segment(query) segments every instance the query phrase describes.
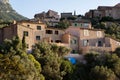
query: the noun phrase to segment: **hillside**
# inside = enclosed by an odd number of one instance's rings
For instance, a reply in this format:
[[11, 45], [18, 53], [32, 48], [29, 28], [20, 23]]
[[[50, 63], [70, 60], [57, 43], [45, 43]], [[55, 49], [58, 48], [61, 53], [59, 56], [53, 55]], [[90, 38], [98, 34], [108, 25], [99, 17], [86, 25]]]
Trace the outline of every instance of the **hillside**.
[[11, 6], [9, 2], [9, 0], [0, 0], [0, 22], [7, 22], [15, 20], [20, 20], [27, 19], [27, 18], [17, 13]]

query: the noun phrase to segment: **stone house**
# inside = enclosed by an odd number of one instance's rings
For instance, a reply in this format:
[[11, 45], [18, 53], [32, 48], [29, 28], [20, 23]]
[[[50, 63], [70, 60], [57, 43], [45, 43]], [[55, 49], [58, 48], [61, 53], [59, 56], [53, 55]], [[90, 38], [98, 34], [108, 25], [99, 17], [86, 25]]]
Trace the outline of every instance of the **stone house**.
[[46, 11], [48, 12], [44, 12], [36, 14], [35, 13], [34, 20], [40, 20], [46, 24], [47, 24], [47, 26], [55, 27], [57, 24], [58, 26], [58, 24], [60, 20], [58, 13], [58, 12], [51, 10]]
[[46, 38], [50, 38], [50, 42], [57, 43], [62, 43], [62, 40], [61, 39], [63, 34], [65, 33], [64, 30], [62, 30], [54, 28], [46, 28], [45, 32], [46, 30], [45, 35]]
[[52, 43], [50, 42], [55, 43], [60, 43], [61, 41], [62, 34], [64, 34], [64, 30], [55, 29], [51, 28], [47, 28], [47, 26], [43, 23], [39, 21], [40, 22], [28, 21], [20, 21], [18, 22], [13, 24], [7, 27], [5, 27], [1, 29], [0, 30], [0, 34], [1, 32], [0, 37], [0, 43], [4, 42], [2, 41], [6, 39], [11, 39], [15, 36], [16, 36], [17, 34], [22, 41], [22, 39], [25, 34], [26, 39], [26, 43], [28, 46], [29, 51], [35, 43], [37, 43], [41, 41], [46, 41]]
[[69, 12], [65, 13], [61, 13], [61, 18], [66, 18], [73, 17], [72, 12]]
[[103, 52], [108, 51], [113, 51], [118, 47], [120, 46], [120, 42], [117, 41], [113, 39], [105, 37], [104, 31], [103, 30], [95, 29], [80, 28], [78, 27], [68, 27], [70, 28], [66, 29], [66, 34], [63, 35], [63, 42], [70, 44], [70, 49], [71, 47], [73, 51], [71, 52], [76, 53], [81, 53], [79, 52], [85, 53], [91, 51]]
[[58, 12], [52, 10], [48, 10], [48, 12], [44, 12], [40, 13], [34, 15], [34, 18], [39, 19], [50, 19], [51, 20], [52, 19], [59, 20], [59, 17]]
[[42, 39], [44, 35], [45, 37], [45, 29], [46, 25], [40, 22], [36, 23], [36, 22], [25, 21], [21, 21], [16, 23], [15, 23], [9, 26], [10, 27], [5, 27], [0, 30], [1, 35], [0, 33], [1, 38], [0, 39], [0, 44], [3, 40], [7, 39], [11, 39], [15, 36], [16, 36], [17, 34], [22, 41], [23, 36], [27, 37], [26, 38], [26, 43], [29, 50], [33, 47], [32, 46], [40, 40], [41, 37]]
[[11, 39], [15, 36], [16, 36], [17, 34], [22, 41], [23, 36], [26, 36], [26, 42], [28, 50], [31, 50], [32, 48], [35, 44], [36, 43], [44, 41], [48, 42], [52, 44], [57, 44], [59, 46], [64, 46], [68, 47], [72, 49], [72, 53], [85, 53], [91, 50], [99, 51], [113, 51], [118, 47], [120, 46], [120, 42], [117, 41], [113, 39], [105, 37], [104, 31], [103, 30], [88, 28], [83, 28], [72, 26], [64, 30], [54, 28], [50, 28], [48, 27], [43, 23], [39, 21], [38, 22], [32, 21], [21, 21], [17, 22], [13, 22], [15, 23], [7, 27], [0, 29], [0, 43], [1, 43], [6, 39]]
[[92, 28], [91, 23], [89, 20], [83, 19], [75, 19], [77, 20], [70, 21], [71, 25], [72, 26], [82, 28]]
[[96, 9], [91, 10], [84, 15], [88, 18], [91, 18], [100, 17], [100, 18], [108, 16], [113, 18], [114, 19], [120, 19], [120, 3], [119, 3], [114, 6], [100, 6]]

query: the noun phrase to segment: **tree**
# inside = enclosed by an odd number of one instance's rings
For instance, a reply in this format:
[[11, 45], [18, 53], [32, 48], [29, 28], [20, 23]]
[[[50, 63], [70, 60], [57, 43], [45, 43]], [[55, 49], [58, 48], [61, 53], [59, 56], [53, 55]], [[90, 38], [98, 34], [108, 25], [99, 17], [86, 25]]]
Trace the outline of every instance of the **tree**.
[[59, 22], [57, 26], [56, 24], [56, 28], [65, 29], [69, 27], [70, 25], [69, 21], [65, 20], [63, 20]]
[[[79, 74], [78, 76], [81, 76], [81, 77], [79, 77], [80, 80], [81, 78], [82, 77], [82, 80], [89, 80], [89, 77], [90, 79], [90, 80], [94, 80], [90, 78], [92, 75], [94, 73], [89, 73], [93, 71], [91, 70], [94, 69], [96, 70], [96, 68], [94, 67], [99, 66], [98, 71], [100, 69], [101, 70], [102, 69], [106, 71], [103, 71], [103, 73], [108, 71], [108, 73], [112, 71], [113, 72], [115, 76], [115, 78], [119, 78], [120, 80], [120, 59], [116, 54], [112, 54], [108, 53], [100, 54], [91, 53], [86, 55], [85, 56], [86, 64], [84, 64], [81, 66], [79, 66], [77, 65], [78, 68], [76, 68]], [[97, 79], [96, 77], [95, 80], [99, 80], [98, 76], [99, 77], [102, 77], [98, 75], [102, 73], [100, 71], [97, 72], [99, 72], [101, 73], [96, 74]], [[100, 78], [100, 80], [111, 80], [111, 78], [107, 77], [109, 78], [103, 79]], [[84, 70], [83, 73], [84, 71], [84, 75], [79, 73], [82, 72], [82, 71], [83, 70]], [[101, 76], [105, 76], [106, 78], [107, 73], [106, 73]], [[83, 76], [88, 76], [88, 79], [87, 79]], [[80, 67], [81, 68], [83, 69], [81, 71]], [[91, 75], [87, 75], [87, 74], [91, 74]], [[111, 71], [109, 71], [110, 69]], [[95, 76], [94, 74], [93, 76]], [[114, 80], [113, 78], [112, 80]]]
[[[41, 62], [42, 69], [42, 73], [45, 77], [46, 80], [63, 80], [63, 77], [69, 73], [71, 67], [68, 62], [64, 63], [64, 62], [62, 58], [63, 58], [63, 54], [64, 56], [67, 52], [68, 54], [69, 49], [65, 48], [66, 47], [61, 47], [54, 44], [44, 43], [46, 42], [43, 42], [39, 43], [34, 46], [33, 53], [32, 53], [35, 57], [40, 64]], [[65, 68], [66, 66], [67, 68], [67, 69]]]
[[102, 17], [100, 21], [102, 22], [107, 21], [111, 21], [115, 20], [111, 17], [107, 16], [106, 17]]
[[68, 76], [68, 80], [89, 80], [89, 72], [90, 72], [86, 64], [81, 63], [77, 63], [74, 67], [73, 65], [73, 72]]
[[109, 69], [106, 67], [101, 66], [97, 66], [92, 69], [90, 74], [91, 80], [116, 80], [116, 77], [114, 73], [111, 69]]
[[22, 44], [18, 36], [15, 36], [15, 38], [14, 36], [12, 40], [7, 40], [9, 39], [4, 40], [4, 41], [0, 46], [0, 52], [5, 54], [10, 53], [17, 54], [15, 53], [19, 54], [24, 51], [22, 49]]
[[104, 65], [105, 66], [106, 66], [112, 70], [116, 75], [119, 79], [120, 77], [120, 58], [115, 54], [109, 55], [111, 54], [107, 54], [106, 56], [105, 54]]
[[120, 47], [116, 48], [117, 49], [113, 52], [116, 53], [120, 58]]
[[70, 80], [71, 76], [71, 75], [73, 72], [73, 68], [74, 68], [72, 64], [67, 60], [64, 60], [64, 58], [61, 62], [60, 69], [61, 75], [63, 76], [63, 80], [68, 80], [69, 79]]
[[23, 48], [22, 49], [22, 44], [18, 37], [16, 37], [11, 40], [7, 40], [2, 43], [5, 45], [0, 45], [1, 46], [0, 49], [1, 47], [0, 52], [1, 52], [0, 57], [0, 79], [9, 80], [45, 80], [43, 75], [41, 73], [41, 64], [37, 61], [35, 59], [31, 54], [27, 54], [26, 51], [22, 50]]
[[103, 22], [99, 23], [97, 23], [94, 27], [94, 28], [101, 29], [106, 29], [105, 23]]
[[24, 51], [26, 51], [27, 45], [25, 41], [25, 36], [23, 36], [22, 43], [22, 47]]
[[[42, 55], [40, 56], [43, 56], [51, 53], [55, 53], [53, 54], [60, 56], [58, 57], [63, 57], [63, 56], [68, 54], [71, 50], [68, 48], [62, 46], [58, 46], [54, 44], [50, 44], [45, 42], [41, 42], [37, 44], [36, 44], [33, 49], [33, 53], [32, 54], [36, 57]], [[38, 56], [36, 56], [36, 55], [37, 55]]]
[[62, 56], [62, 57], [68, 54], [68, 53], [72, 50], [63, 46], [58, 46], [55, 44], [51, 44], [51, 49], [53, 52], [58, 54], [58, 56]]
[[96, 67], [98, 56], [99, 58], [99, 54], [96, 52], [94, 53], [89, 53], [84, 56], [86, 61], [86, 65], [88, 66], [88, 69], [90, 69], [94, 67], [95, 65]]
[[40, 73], [41, 71], [41, 67], [39, 63], [34, 59], [35, 58], [31, 56], [33, 55], [28, 55], [25, 53], [20, 54], [22, 55], [12, 55], [11, 57], [12, 52], [10, 55], [10, 53], [8, 54], [0, 54], [1, 55], [2, 55], [0, 58], [0, 79], [3, 80], [1, 79], [8, 80], [44, 80], [44, 78], [42, 74]]
[[105, 25], [105, 22], [97, 22], [94, 26], [94, 28], [100, 29], [104, 29], [106, 34], [106, 36], [111, 37], [114, 39], [117, 39], [119, 42], [120, 38], [120, 24], [119, 23], [111, 22], [111, 24], [107, 25]]

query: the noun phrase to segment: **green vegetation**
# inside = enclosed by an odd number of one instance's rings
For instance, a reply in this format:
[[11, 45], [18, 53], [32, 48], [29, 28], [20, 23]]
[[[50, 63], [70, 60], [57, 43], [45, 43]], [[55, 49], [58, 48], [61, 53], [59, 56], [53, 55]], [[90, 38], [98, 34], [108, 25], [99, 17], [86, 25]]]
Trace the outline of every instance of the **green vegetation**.
[[6, 26], [8, 26], [12, 23], [10, 22], [1, 22], [0, 20], [0, 28], [2, 28]]
[[35, 60], [35, 59], [31, 54], [27, 54], [26, 51], [23, 50], [22, 42], [20, 41], [18, 37], [16, 37], [11, 40], [5, 40], [3, 44], [1, 45], [0, 46], [0, 79], [3, 80], [45, 80], [43, 75], [41, 73], [41, 66], [39, 62]]
[[112, 22], [108, 25], [106, 27], [106, 23], [104, 22], [100, 22], [102, 23], [98, 23], [97, 25], [93, 26], [98, 29], [102, 29], [105, 30], [106, 36], [109, 37], [110, 37], [119, 41], [120, 41], [120, 24]]
[[120, 78], [120, 58], [115, 54], [107, 54], [109, 53], [101, 54], [94, 53], [90, 53], [86, 55], [85, 56], [86, 63], [85, 64], [83, 63], [79, 63], [75, 66], [73, 74], [71, 76], [73, 77], [67, 80], [119, 80]]
[[61, 21], [66, 20], [75, 20], [76, 18], [76, 16], [71, 16], [73, 17], [63, 18], [60, 19]]
[[0, 3], [0, 23], [6, 22], [10, 22], [14, 20], [18, 20], [16, 21], [26, 19], [28, 19], [19, 14], [13, 9], [9, 3], [5, 4], [1, 2]]
[[68, 75], [66, 74], [69, 73], [70, 73], [72, 69], [70, 68], [72, 67], [70, 62], [67, 62], [69, 61], [63, 59], [63, 56], [68, 53], [70, 52], [70, 50], [64, 47], [57, 46], [54, 44], [42, 43], [38, 43], [40, 44], [36, 44], [33, 50], [33, 53], [32, 53], [35, 57], [38, 62], [41, 63], [42, 69], [42, 73], [45, 77], [45, 80], [63, 80], [64, 76]]
[[113, 52], [116, 53], [120, 58], [120, 47], [116, 48], [117, 49]]
[[120, 78], [120, 59], [119, 55], [120, 48], [117, 48], [115, 52], [113, 54], [107, 53], [101, 54], [94, 52], [94, 53], [92, 52], [85, 55], [84, 56], [85, 62], [78, 62], [77, 64], [73, 65], [66, 59], [65, 59], [62, 57], [70, 52], [70, 49], [64, 47], [58, 46], [54, 44], [50, 44], [43, 42], [37, 44], [33, 47], [33, 51], [32, 54], [27, 54], [26, 51], [25, 37], [24, 36], [21, 42], [17, 36], [10, 40], [5, 40], [0, 46], [0, 79], [3, 80], [119, 80]]
[[99, 19], [101, 18], [92, 18], [91, 20], [93, 27], [97, 29], [101, 29], [105, 30], [106, 36], [109, 37], [110, 37], [119, 41], [120, 41], [120, 23], [119, 25], [120, 20], [118, 20], [120, 19], [116, 20], [110, 17], [102, 17], [104, 18]]
[[70, 49], [64, 48], [66, 47], [61, 47], [53, 44], [43, 43], [36, 44], [34, 47], [33, 52], [32, 54], [27, 54], [26, 51], [25, 37], [24, 36], [22, 41], [20, 41], [19, 37], [15, 36], [12, 40], [5, 40], [0, 46], [0, 79], [5, 80], [63, 80], [63, 79], [66, 75], [72, 71], [72, 64], [67, 60], [63, 59], [63, 56], [69, 52], [70, 52]]
[[69, 27], [70, 25], [69, 21], [67, 20], [63, 20], [59, 22], [58, 25], [54, 26], [57, 28], [61, 29], [65, 29]]
[[100, 66], [95, 66], [91, 71], [90, 75], [92, 80], [115, 80], [116, 78], [116, 77], [113, 71], [112, 70], [107, 68], [108, 67]]
[[1, 2], [0, 3], [0, 28], [10, 25], [15, 19], [17, 21], [22, 20], [26, 20], [27, 18], [19, 14], [13, 9], [9, 3], [5, 4]]

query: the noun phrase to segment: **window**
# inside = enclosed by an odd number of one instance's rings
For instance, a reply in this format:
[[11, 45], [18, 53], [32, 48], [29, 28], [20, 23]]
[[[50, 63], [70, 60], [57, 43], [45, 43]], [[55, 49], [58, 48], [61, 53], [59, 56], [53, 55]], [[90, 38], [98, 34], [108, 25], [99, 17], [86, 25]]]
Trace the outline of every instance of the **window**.
[[58, 35], [59, 34], [58, 31], [54, 31], [56, 32], [54, 33]]
[[51, 30], [46, 30], [46, 34], [53, 34], [53, 31]]
[[89, 36], [89, 31], [88, 30], [84, 30], [84, 36]]
[[77, 44], [77, 40], [73, 39], [72, 41], [71, 39], [71, 44]]
[[53, 40], [50, 41], [53, 42]]
[[37, 30], [41, 30], [41, 26], [37, 26]]
[[83, 26], [83, 24], [79, 24], [82, 26]]
[[57, 40], [54, 42], [59, 43], [61, 42], [61, 40]]
[[97, 37], [101, 37], [102, 35], [101, 31], [97, 31]]
[[99, 47], [102, 46], [102, 42], [100, 41], [98, 41], [98, 45]]
[[84, 46], [88, 46], [89, 41], [88, 40], [84, 40], [83, 45]]
[[28, 36], [28, 31], [24, 31], [23, 34], [24, 36]]
[[88, 23], [84, 23], [84, 27], [86, 28], [90, 26], [89, 25]]
[[77, 26], [77, 23], [75, 23], [75, 26]]
[[36, 36], [36, 40], [40, 40], [40, 36]]
[[28, 27], [30, 27], [29, 23], [27, 26]]

